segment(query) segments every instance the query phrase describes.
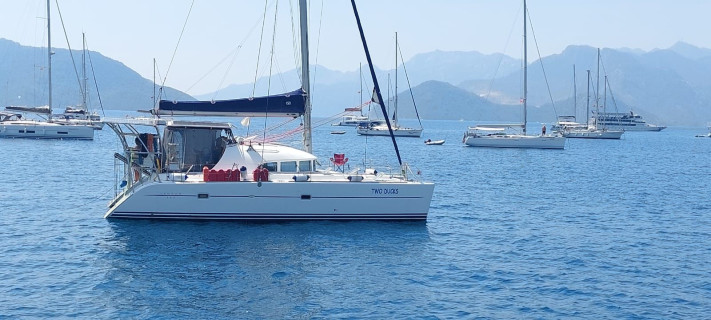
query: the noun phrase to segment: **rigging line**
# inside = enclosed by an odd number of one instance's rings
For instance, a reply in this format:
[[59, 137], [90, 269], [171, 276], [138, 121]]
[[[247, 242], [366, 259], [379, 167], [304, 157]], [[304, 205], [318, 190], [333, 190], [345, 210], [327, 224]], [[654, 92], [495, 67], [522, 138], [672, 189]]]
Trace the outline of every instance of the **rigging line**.
[[[212, 100], [214, 100], [221, 88], [223, 88], [224, 83], [236, 60], [239, 53], [243, 47], [249, 37], [259, 24], [260, 21], [257, 21], [250, 29], [247, 35], [237, 47], [233, 51], [232, 58], [228, 67], [225, 71], [221, 80], [217, 87], [213, 96]], [[227, 55], [223, 60], [213, 67], [210, 72], [218, 67], [223, 61], [227, 59]], [[261, 18], [265, 20], [265, 17]]]
[[57, 11], [59, 15], [62, 26], [69, 51], [70, 58], [71, 58], [76, 77], [77, 80], [79, 85], [81, 96], [84, 96], [84, 90], [82, 87], [81, 82], [76, 65], [76, 63], [74, 57], [68, 37], [66, 29], [61, 11], [59, 7], [58, 0], [55, 0]]
[[[619, 112], [617, 104], [613, 94], [611, 86], [609, 82], [609, 77], [606, 85], [610, 92], [610, 95], [613, 103], [615, 107], [615, 112]], [[600, 60], [603, 70], [603, 72], [606, 76], [607, 74], [605, 67], [604, 62], [601, 58]]]
[[316, 84], [316, 75], [318, 70], [317, 65], [318, 67], [318, 61], [320, 45], [320, 39], [322, 27], [323, 19], [323, 7], [324, 3], [323, 0], [321, 2], [320, 14], [319, 19], [319, 26], [317, 36], [317, 42], [314, 63], [313, 77], [311, 83], [311, 90], [308, 94], [312, 102], [313, 100]]
[[297, 38], [296, 33], [294, 9], [293, 2], [289, 0], [290, 10], [290, 17], [292, 36], [292, 47], [294, 48], [293, 52], [294, 64], [296, 73], [301, 82], [300, 62], [299, 55], [298, 53], [300, 48], [300, 42]]
[[404, 72], [405, 74], [408, 85], [409, 91], [411, 96], [418, 121], [420, 125], [420, 128], [423, 128], [421, 121], [416, 104], [414, 96], [409, 78], [405, 65], [404, 59], [402, 54], [400, 45], [398, 43], [398, 49], [402, 63]]
[[[274, 21], [272, 33], [272, 40], [270, 54], [270, 61], [269, 74], [267, 86], [267, 98], [271, 92], [271, 86], [272, 70], [274, 58], [274, 53], [276, 34], [277, 25], [278, 19], [277, 20], [278, 10], [278, 0], [276, 0], [276, 5], [274, 11]], [[268, 98], [266, 100], [265, 107], [264, 128], [263, 139], [266, 140], [266, 134], [268, 114], [269, 100]], [[262, 143], [262, 152], [261, 157], [264, 158], [265, 145]]]
[[258, 49], [257, 60], [255, 71], [255, 75], [253, 85], [252, 97], [256, 96], [255, 95], [256, 89], [257, 79], [259, 68], [259, 64], [261, 55], [262, 43], [264, 36], [264, 29], [266, 21], [267, 8], [268, 4], [268, 0], [265, 0], [265, 6], [262, 21], [262, 25], [261, 29], [260, 40]]
[[[506, 54], [502, 54], [499, 56], [499, 60], [493, 76], [490, 81], [488, 89], [484, 99], [488, 101], [491, 91], [493, 87], [493, 84], [497, 76], [501, 66], [503, 60]], [[504, 47], [503, 52], [506, 52], [513, 34], [518, 18], [516, 18], [512, 24], [506, 41]], [[518, 15], [522, 9], [521, 10], [520, 6], [515, 16], [518, 17]]]
[[285, 92], [287, 92], [286, 83], [284, 79], [284, 75], [280, 66], [278, 57], [275, 56], [274, 59], [275, 60], [274, 62], [276, 65], [277, 76], [279, 77], [280, 82], [282, 86], [282, 90]]
[[[99, 103], [102, 113], [102, 114], [105, 118], [105, 110], [104, 110], [102, 101], [96, 76], [94, 69], [93, 62], [91, 56], [90, 50], [87, 50], [87, 55], [89, 58], [89, 63], [91, 68], [92, 74], [92, 78], [93, 78]], [[88, 49], [88, 45], [87, 43], [87, 47]]]
[[554, 112], [556, 119], [558, 115], [552, 95], [550, 87], [545, 70], [536, 37], [534, 28], [533, 27], [529, 11], [524, 14], [528, 17], [529, 25], [530, 25], [536, 48], [537, 54], [538, 52], [539, 61], [543, 74], [547, 89], [549, 96]]
[[161, 90], [164, 86], [171, 68], [175, 58], [177, 54], [178, 49], [186, 28], [194, 5], [195, 0], [192, 0], [191, 3], [190, 7], [182, 28], [179, 38], [177, 42], [172, 56], [165, 76], [161, 84]]
[[[227, 60], [232, 56], [234, 60], [244, 46], [248, 39], [252, 34], [256, 28], [262, 21], [260, 19], [254, 23], [247, 33], [247, 35], [226, 55], [219, 61], [194, 83], [186, 90], [189, 91], [196, 85], [206, 78], [210, 74], [214, 71]], [[216, 91], [218, 91], [224, 82], [224, 79], [227, 75], [227, 71], [221, 82]]]

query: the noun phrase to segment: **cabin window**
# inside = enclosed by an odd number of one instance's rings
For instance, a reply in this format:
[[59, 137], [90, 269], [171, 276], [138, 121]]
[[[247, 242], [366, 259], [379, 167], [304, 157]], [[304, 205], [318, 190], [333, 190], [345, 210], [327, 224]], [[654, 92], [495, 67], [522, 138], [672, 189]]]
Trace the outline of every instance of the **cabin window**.
[[269, 171], [272, 172], [277, 172], [277, 162], [270, 162], [269, 163], [265, 163], [261, 166]]
[[299, 172], [308, 172], [312, 171], [311, 166], [311, 161], [299, 161]]
[[280, 167], [280, 172], [297, 172], [297, 162], [295, 161], [288, 161], [286, 162], [282, 162], [280, 163], [281, 169]]

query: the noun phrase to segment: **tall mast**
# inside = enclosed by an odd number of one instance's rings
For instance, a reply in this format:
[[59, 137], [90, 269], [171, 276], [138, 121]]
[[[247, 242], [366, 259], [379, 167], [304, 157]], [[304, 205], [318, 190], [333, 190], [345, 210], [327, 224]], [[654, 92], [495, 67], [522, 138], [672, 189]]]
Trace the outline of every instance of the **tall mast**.
[[576, 123], [577, 121], [577, 92], [576, 75], [576, 71], [575, 64], [573, 64], [573, 74], [574, 94], [574, 119]]
[[596, 88], [595, 101], [596, 115], [597, 113], [596, 119], [598, 115], [599, 117], [599, 95], [600, 65], [600, 50], [598, 47], [597, 54], [597, 63]]
[[156, 94], [156, 60], [154, 57], [153, 62], [153, 107], [156, 108], [156, 103], [157, 99]]
[[523, 120], [524, 118], [523, 125], [523, 134], [526, 135], [527, 113], [527, 26], [526, 22], [527, 18], [527, 13], [526, 0], [523, 1], [524, 10], [523, 19], [524, 17], [523, 26], [523, 39], [524, 45], [523, 64], [524, 68], [523, 95], [523, 110], [524, 115]]
[[360, 92], [359, 90], [360, 96], [359, 104], [360, 108], [360, 115], [363, 116], [363, 97], [362, 99], [363, 93], [363, 86], [362, 67], [362, 63], [359, 63], [360, 84]]
[[48, 40], [47, 44], [48, 48], [47, 47], [48, 53], [48, 101], [49, 113], [48, 118], [51, 122], [52, 110], [52, 88], [51, 57], [52, 53], [51, 46], [51, 23], [50, 16], [51, 18], [50, 9], [50, 0], [47, 0], [47, 22]]
[[589, 127], [589, 120], [590, 94], [590, 80], [591, 76], [590, 74], [590, 70], [587, 70], [587, 94], [586, 109], [586, 113], [585, 117], [586, 121], [586, 127]]
[[[604, 77], [604, 97], [602, 105], [603, 114], [604, 113], [606, 112], [606, 106], [607, 100], [606, 101], [607, 91], [608, 79], [606, 74]], [[603, 128], [604, 130], [606, 126], [603, 121]]]
[[88, 111], [87, 100], [87, 87], [86, 64], [86, 46], [85, 33], [82, 33], [83, 46], [82, 49], [82, 107], [86, 110]]
[[395, 32], [395, 82], [394, 99], [394, 103], [393, 124], [396, 125], [397, 123], [398, 100], [398, 57], [397, 53], [398, 43], [398, 39], [397, 32]]
[[301, 48], [301, 54], [302, 62], [301, 60], [302, 74], [302, 89], [305, 93], [304, 128], [303, 137], [304, 151], [311, 153], [312, 151], [312, 139], [311, 116], [310, 89], [309, 63], [308, 32], [307, 9], [307, 0], [299, 0], [300, 14], [300, 26]]

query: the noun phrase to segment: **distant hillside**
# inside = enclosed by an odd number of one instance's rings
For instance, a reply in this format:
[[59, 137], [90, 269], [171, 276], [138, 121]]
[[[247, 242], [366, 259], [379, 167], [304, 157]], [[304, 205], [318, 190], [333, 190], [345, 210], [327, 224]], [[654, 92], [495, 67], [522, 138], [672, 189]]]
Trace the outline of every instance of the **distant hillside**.
[[418, 54], [406, 62], [406, 68], [413, 82], [412, 85], [417, 85], [425, 81], [434, 80], [455, 84], [463, 81], [477, 79], [491, 80], [495, 77], [509, 74], [518, 70], [521, 64], [520, 60], [512, 58], [503, 54], [493, 54], [487, 55], [474, 51], [467, 52], [457, 51], [453, 52], [437, 51], [426, 53]]
[[[609, 79], [607, 110], [624, 112], [633, 110], [653, 122], [662, 125], [703, 125], [711, 120], [711, 51], [680, 42], [667, 49], [657, 49], [647, 52], [636, 49], [603, 49], [600, 82], [604, 84], [604, 75]], [[519, 121], [522, 84], [519, 60], [499, 54], [487, 55], [476, 52], [451, 52], [436, 51], [417, 55], [405, 63], [421, 115], [427, 119], [460, 119], [486, 121]], [[597, 84], [597, 49], [587, 46], [570, 46], [561, 53], [543, 57], [544, 74], [539, 60], [529, 63], [528, 102], [531, 121], [553, 122], [556, 115], [571, 114], [573, 90], [573, 66], [575, 64], [579, 106], [587, 86], [586, 69], [591, 71], [590, 89], [594, 100]], [[46, 105], [46, 49], [22, 46], [14, 42], [0, 38], [0, 104]], [[151, 108], [154, 84], [119, 62], [95, 52], [90, 52], [104, 108], [132, 110]], [[363, 67], [363, 91], [361, 95], [360, 73], [356, 67], [346, 72], [330, 70], [321, 66], [312, 66], [312, 101], [314, 115], [324, 117], [335, 115], [348, 108], [370, 99], [372, 84], [367, 67]], [[230, 85], [218, 91], [198, 96], [205, 100], [238, 98], [290, 91], [301, 86], [297, 73], [294, 69], [272, 76], [271, 88], [267, 90], [268, 77], [261, 77], [255, 87], [251, 84]], [[53, 61], [54, 102], [57, 108], [78, 103], [80, 99], [78, 81], [72, 66], [68, 50], [56, 49]], [[401, 118], [414, 117], [414, 111], [407, 107], [409, 94], [403, 68], [399, 65], [398, 90], [401, 94]], [[384, 97], [392, 94], [394, 87], [394, 70], [376, 70]], [[173, 100], [189, 100], [194, 98], [177, 90], [166, 88], [162, 97]], [[94, 108], [98, 106], [97, 90], [90, 78], [91, 101]], [[75, 59], [80, 60], [80, 52], [74, 51]], [[604, 96], [604, 87], [600, 87], [600, 97]]]
[[[698, 60], [689, 59], [670, 49], [656, 50], [642, 54], [610, 49], [602, 50], [600, 96], [604, 93], [604, 75], [607, 74], [611, 90], [608, 94], [616, 99], [618, 111], [625, 112], [631, 109], [650, 119], [657, 119], [659, 123], [666, 125], [701, 125], [711, 118], [711, 110], [707, 107], [711, 102], [711, 77], [707, 77], [711, 69], [711, 60], [704, 53], [704, 48], [691, 53], [687, 44], [684, 50], [688, 56], [698, 56]], [[597, 49], [585, 46], [570, 46], [560, 54], [544, 57], [545, 78], [538, 60], [529, 65], [529, 105], [534, 106], [551, 105], [551, 99], [546, 82], [550, 87], [550, 92], [554, 101], [570, 99], [573, 92], [573, 63], [577, 68], [577, 83], [578, 93], [584, 92], [587, 83], [585, 70], [591, 70], [591, 88], [593, 95], [596, 90]], [[474, 80], [462, 82], [459, 86], [478, 94], [494, 93], [495, 101], [508, 103], [521, 97], [521, 77], [518, 71], [502, 78], [492, 81]], [[609, 101], [608, 106], [614, 105]]]
[[[47, 48], [27, 47], [6, 39], [0, 39], [0, 102], [2, 106], [13, 105], [23, 105], [32, 106], [47, 105]], [[153, 83], [119, 62], [106, 57], [97, 52], [91, 51], [90, 55], [99, 89], [97, 91], [93, 77], [89, 74], [88, 87], [90, 107], [99, 109], [99, 92], [104, 108], [130, 110], [152, 108]], [[53, 106], [58, 112], [68, 105], [75, 105], [81, 102], [79, 81], [74, 69], [69, 51], [65, 49], [52, 49], [55, 53], [52, 58]], [[177, 99], [193, 99], [188, 95], [168, 87], [165, 91], [166, 96]], [[81, 71], [81, 50], [73, 50], [74, 59], [77, 63], [77, 70]], [[87, 60], [87, 68], [90, 72], [91, 66]]]
[[[428, 81], [417, 86], [412, 89], [419, 114], [421, 118], [438, 120], [449, 119], [457, 119], [481, 121], [495, 121], [518, 122], [522, 121], [522, 110], [519, 106], [501, 105], [492, 103], [472, 93], [445, 82], [435, 81]], [[409, 89], [399, 93], [398, 113], [400, 118], [416, 118], [415, 111]]]

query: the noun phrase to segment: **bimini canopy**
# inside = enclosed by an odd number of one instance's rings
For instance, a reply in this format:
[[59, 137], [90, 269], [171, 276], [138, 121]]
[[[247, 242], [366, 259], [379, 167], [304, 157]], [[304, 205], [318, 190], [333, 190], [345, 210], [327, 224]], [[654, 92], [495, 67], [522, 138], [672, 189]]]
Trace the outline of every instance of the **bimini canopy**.
[[302, 115], [305, 111], [305, 98], [306, 94], [301, 88], [292, 92], [276, 95], [241, 99], [208, 101], [177, 101], [161, 100], [157, 109], [152, 112], [157, 115], [210, 116], [251, 117], [296, 117]]

